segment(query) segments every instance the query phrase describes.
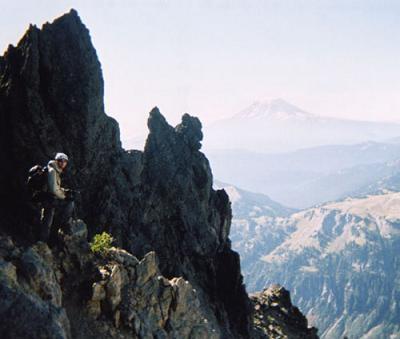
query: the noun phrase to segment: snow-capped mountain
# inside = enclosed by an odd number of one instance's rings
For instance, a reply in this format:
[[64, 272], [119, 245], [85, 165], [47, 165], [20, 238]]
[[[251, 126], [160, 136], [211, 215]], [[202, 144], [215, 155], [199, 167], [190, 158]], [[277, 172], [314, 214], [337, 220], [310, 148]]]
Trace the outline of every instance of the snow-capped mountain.
[[304, 111], [297, 107], [289, 103], [282, 99], [278, 98], [279, 99], [266, 99], [259, 101], [254, 102], [254, 103], [234, 116], [235, 119], [258, 119], [281, 120], [305, 120], [310, 119], [317, 118], [317, 116]]
[[289, 288], [295, 301], [314, 326], [318, 326], [322, 338], [400, 338], [400, 256], [400, 192], [389, 192], [385, 194], [373, 195], [362, 198], [350, 198], [301, 211], [288, 216], [261, 216], [242, 218], [235, 218], [235, 207], [233, 211], [234, 218], [231, 232], [234, 248], [246, 259], [241, 262], [248, 291], [254, 291], [273, 283], [283, 284]]
[[231, 117], [213, 123], [204, 127], [204, 145], [206, 150], [227, 149], [239, 149], [256, 152], [282, 152], [323, 145], [344, 144], [351, 144], [369, 141], [382, 141], [400, 136], [400, 124], [392, 123], [360, 121], [324, 117], [309, 113], [282, 99], [258, 100]]

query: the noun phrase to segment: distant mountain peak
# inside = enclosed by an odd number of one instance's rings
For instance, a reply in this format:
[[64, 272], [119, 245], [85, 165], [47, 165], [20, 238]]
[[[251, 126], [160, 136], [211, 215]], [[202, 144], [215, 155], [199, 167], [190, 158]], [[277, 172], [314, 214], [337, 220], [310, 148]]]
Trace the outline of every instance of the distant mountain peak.
[[258, 100], [254, 102], [249, 106], [238, 113], [235, 117], [244, 118], [267, 118], [277, 120], [282, 120], [293, 119], [304, 120], [316, 117], [314, 115], [306, 112], [292, 104], [281, 98], [263, 98], [265, 99]]

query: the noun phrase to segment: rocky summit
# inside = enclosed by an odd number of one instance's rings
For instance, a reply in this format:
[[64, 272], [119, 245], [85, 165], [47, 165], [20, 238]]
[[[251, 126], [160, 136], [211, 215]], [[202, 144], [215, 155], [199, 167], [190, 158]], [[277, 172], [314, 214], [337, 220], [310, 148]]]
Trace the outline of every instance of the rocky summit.
[[318, 339], [316, 327], [310, 328], [306, 330], [307, 326], [307, 318], [301, 313], [297, 307], [293, 306], [290, 297], [290, 293], [284, 287], [277, 285], [272, 285], [260, 292], [252, 294], [251, 298], [254, 304], [255, 315], [253, 320], [255, 328], [260, 338], [265, 338], [265, 336], [272, 338], [313, 339]]
[[[105, 114], [103, 99], [103, 80], [101, 66], [88, 31], [74, 9], [52, 22], [44, 24], [41, 29], [31, 25], [16, 47], [11, 45], [0, 59], [0, 154], [2, 165], [0, 171], [0, 320], [0, 338], [240, 338], [283, 337], [260, 330], [260, 326], [274, 327], [274, 313], [260, 325], [254, 326], [254, 299], [249, 298], [242, 280], [239, 255], [232, 250], [229, 235], [232, 215], [230, 201], [224, 190], [214, 190], [212, 174], [208, 160], [200, 150], [203, 136], [201, 122], [196, 118], [184, 113], [181, 123], [174, 127], [170, 126], [157, 107], [152, 109], [148, 121], [149, 133], [144, 151], [126, 151], [121, 146], [118, 123]], [[59, 246], [51, 248], [37, 240], [39, 214], [38, 207], [30, 201], [25, 183], [28, 169], [35, 164], [45, 164], [59, 151], [67, 153], [71, 159], [64, 180], [65, 186], [80, 190], [77, 213], [82, 220], [76, 220], [72, 235], [59, 233]], [[103, 230], [113, 235], [115, 246], [102, 255], [93, 254], [87, 240]], [[278, 322], [281, 329], [296, 322], [298, 333], [309, 333], [307, 323], [299, 312]]]

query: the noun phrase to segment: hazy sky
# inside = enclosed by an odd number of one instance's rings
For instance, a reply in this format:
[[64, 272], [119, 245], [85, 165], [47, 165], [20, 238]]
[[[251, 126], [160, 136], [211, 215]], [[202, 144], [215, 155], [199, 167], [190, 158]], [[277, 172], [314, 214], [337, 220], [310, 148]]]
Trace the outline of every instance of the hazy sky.
[[400, 120], [400, 1], [350, 1], [283, 1], [198, 1], [100, 0], [88, 1], [38, 0], [34, 1], [0, 0], [1, 8], [0, 48], [4, 51], [9, 43], [16, 44], [30, 22], [40, 26], [46, 21], [50, 21], [73, 8], [77, 9], [81, 18], [89, 29], [104, 71], [106, 112], [120, 122], [123, 138], [145, 132], [148, 112], [156, 105], [171, 123], [176, 123], [184, 112], [199, 116], [204, 123], [234, 114], [254, 101], [264, 97], [281, 97], [311, 113], [341, 117], [371, 120]]

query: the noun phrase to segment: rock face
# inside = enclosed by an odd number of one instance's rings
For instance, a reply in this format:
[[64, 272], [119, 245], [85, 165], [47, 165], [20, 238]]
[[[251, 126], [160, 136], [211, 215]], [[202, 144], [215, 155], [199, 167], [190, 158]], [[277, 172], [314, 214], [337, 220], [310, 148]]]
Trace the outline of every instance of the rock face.
[[[94, 224], [98, 224], [98, 220], [93, 217], [98, 206], [92, 205], [95, 190], [102, 197], [104, 189], [100, 190], [100, 185], [107, 185], [106, 179], [112, 174], [113, 166], [121, 156], [122, 150], [120, 146], [118, 125], [114, 120], [104, 114], [103, 99], [103, 79], [99, 62], [88, 32], [75, 11], [71, 11], [68, 15], [62, 16], [53, 23], [44, 25], [41, 30], [31, 25], [16, 47], [10, 45], [2, 60], [0, 80], [0, 102], [1, 140], [0, 145], [2, 162], [10, 165], [2, 167], [1, 174], [2, 200], [9, 203], [1, 208], [2, 220], [8, 220], [1, 226], [11, 228], [14, 235], [26, 234], [25, 223], [31, 221], [31, 214], [22, 220], [21, 213], [16, 213], [17, 206], [26, 201], [23, 188], [27, 169], [34, 163], [45, 164], [59, 149], [72, 156], [72, 164], [70, 174], [72, 186], [89, 189], [83, 196], [84, 216]], [[99, 217], [106, 222], [111, 211], [107, 210]]]
[[273, 285], [272, 286], [258, 293], [251, 295], [255, 310], [254, 321], [254, 325], [258, 332], [261, 338], [266, 336], [272, 338], [283, 338], [298, 339], [302, 338], [306, 339], [314, 339], [318, 338], [316, 328], [308, 328], [308, 323], [306, 317], [300, 312], [298, 308], [293, 306], [290, 299], [290, 293], [280, 285]]
[[[248, 291], [256, 291], [271, 283], [279, 283], [291, 290], [294, 302], [305, 313], [311, 324], [318, 327], [323, 338], [381, 338], [398, 337], [400, 332], [399, 322], [400, 314], [398, 303], [400, 277], [399, 273], [400, 263], [398, 255], [400, 248], [400, 215], [399, 211], [400, 193], [390, 193], [349, 199], [343, 201], [330, 203], [296, 213], [288, 217], [267, 217], [252, 221], [262, 236], [257, 241], [253, 241], [249, 256], [257, 252], [257, 259], [252, 261], [244, 261], [243, 270]], [[246, 250], [240, 245], [253, 239], [243, 238], [237, 250]], [[274, 238], [272, 234], [279, 235]]]
[[70, 324], [66, 312], [61, 306], [61, 291], [57, 277], [54, 273], [53, 268], [52, 254], [46, 244], [38, 243], [24, 250], [15, 246], [9, 237], [1, 237], [0, 242], [0, 295], [1, 299], [0, 308], [1, 321], [0, 334], [1, 338], [26, 338], [31, 337], [54, 338], [70, 338]]
[[149, 252], [141, 261], [123, 249], [111, 248], [104, 257], [97, 257], [92, 254], [85, 239], [77, 232], [72, 236], [63, 236], [62, 242], [64, 246], [54, 255], [45, 243], [39, 242], [26, 249], [16, 246], [8, 236], [0, 238], [1, 261], [0, 266], [0, 295], [2, 299], [0, 314], [2, 319], [0, 333], [2, 338], [113, 338], [219, 338], [221, 334], [218, 325], [208, 320], [208, 316], [199, 299], [197, 291], [182, 277], [169, 280], [160, 274], [155, 252]]
[[[40, 28], [31, 26], [16, 47], [10, 45], [4, 56], [0, 58], [0, 155], [2, 163], [7, 165], [0, 168], [0, 197], [5, 203], [0, 206], [0, 233], [11, 237], [24, 254], [3, 257], [7, 279], [4, 284], [5, 300], [20, 300], [38, 310], [37, 330], [32, 336], [79, 337], [77, 329], [82, 329], [85, 337], [128, 337], [134, 334], [139, 337], [247, 338], [253, 335], [251, 302], [242, 283], [239, 255], [232, 250], [229, 238], [231, 211], [229, 199], [224, 190], [213, 190], [209, 162], [200, 151], [202, 137], [201, 122], [185, 113], [180, 124], [174, 128], [168, 124], [157, 107], [152, 110], [148, 121], [149, 133], [144, 152], [122, 150], [117, 122], [105, 114], [103, 102], [103, 80], [100, 64], [86, 28], [75, 11], [71, 12]], [[64, 250], [51, 254], [43, 243], [41, 252], [32, 245], [37, 239], [37, 207], [29, 202], [24, 182], [28, 168], [37, 163], [44, 164], [59, 151], [67, 153], [71, 159], [64, 181], [66, 185], [82, 191], [78, 214], [87, 223], [89, 236], [104, 230], [112, 233], [117, 245], [127, 251], [115, 250], [111, 259], [101, 264], [87, 253], [83, 223], [75, 225], [81, 241], [63, 240]], [[12, 265], [20, 260], [37, 263], [39, 273], [22, 285], [17, 275], [17, 284], [13, 285], [14, 270]], [[112, 319], [114, 328], [101, 324], [103, 319]], [[42, 319], [51, 319], [47, 327], [41, 324]], [[2, 314], [10, 316], [11, 309], [6, 307]], [[37, 281], [46, 281], [49, 285], [42, 285]], [[4, 333], [14, 333], [7, 327]], [[55, 266], [49, 272], [52, 261]], [[64, 278], [56, 278], [59, 272]]]

